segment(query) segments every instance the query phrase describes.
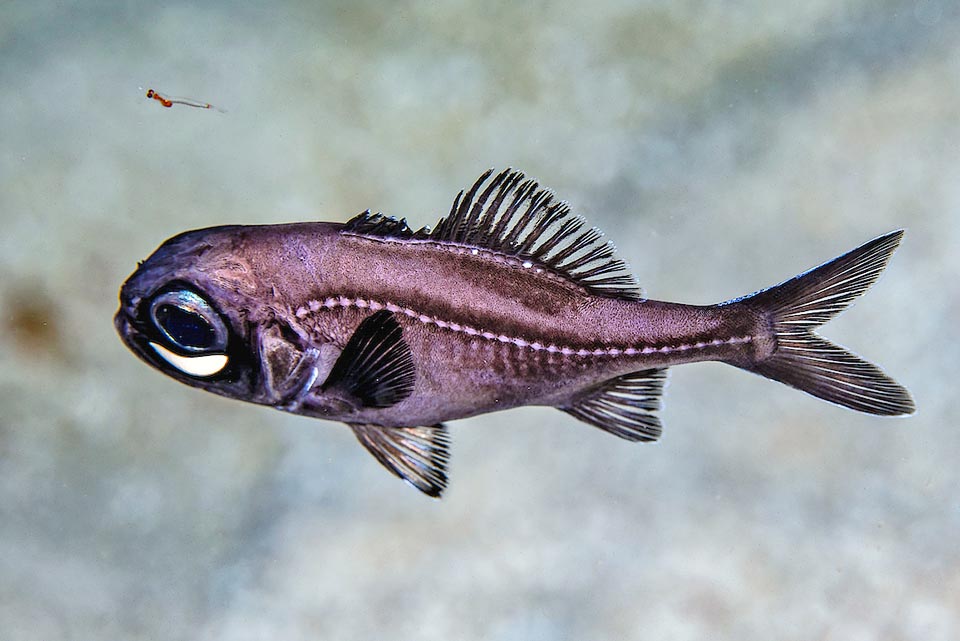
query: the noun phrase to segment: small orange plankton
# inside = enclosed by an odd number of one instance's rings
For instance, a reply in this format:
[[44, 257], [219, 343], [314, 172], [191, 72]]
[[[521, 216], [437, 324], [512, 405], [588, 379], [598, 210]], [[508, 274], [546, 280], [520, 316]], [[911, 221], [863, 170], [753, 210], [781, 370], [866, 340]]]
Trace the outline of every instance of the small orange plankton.
[[164, 108], [170, 108], [175, 104], [179, 104], [192, 107], [204, 109], [213, 109], [217, 111], [223, 112], [223, 110], [209, 103], [184, 98], [166, 97], [151, 88], [146, 91], [146, 98], [158, 101]]

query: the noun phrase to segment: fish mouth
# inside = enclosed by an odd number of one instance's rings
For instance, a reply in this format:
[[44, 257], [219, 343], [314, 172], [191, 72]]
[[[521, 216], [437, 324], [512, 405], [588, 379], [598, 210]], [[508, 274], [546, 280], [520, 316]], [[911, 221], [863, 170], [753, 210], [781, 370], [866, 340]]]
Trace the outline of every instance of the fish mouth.
[[113, 320], [115, 328], [121, 338], [125, 340], [130, 331], [130, 327], [131, 321], [126, 311], [121, 307], [116, 313]]
[[150, 364], [156, 366], [156, 361], [147, 348], [149, 342], [137, 327], [136, 319], [122, 306], [114, 315], [114, 326], [119, 336], [125, 345], [139, 357]]
[[165, 363], [155, 350], [150, 347], [152, 341], [143, 331], [135, 316], [122, 306], [114, 315], [114, 326], [123, 343], [139, 358], [146, 363], [157, 369], [164, 370]]

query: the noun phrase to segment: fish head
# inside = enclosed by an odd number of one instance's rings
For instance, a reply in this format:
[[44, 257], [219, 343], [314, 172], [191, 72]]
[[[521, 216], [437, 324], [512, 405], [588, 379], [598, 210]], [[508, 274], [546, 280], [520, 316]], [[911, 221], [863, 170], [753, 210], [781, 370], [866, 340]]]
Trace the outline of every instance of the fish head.
[[138, 266], [120, 288], [120, 308], [114, 318], [114, 324], [123, 342], [143, 361], [164, 373], [186, 384], [226, 396], [239, 397], [248, 394], [252, 383], [253, 369], [250, 365], [248, 310], [250, 306], [249, 294], [255, 286], [246, 262], [232, 253], [235, 248], [234, 228], [223, 227], [187, 232], [166, 241]]
[[[287, 306], [276, 286], [291, 264], [290, 251], [303, 251], [297, 231], [267, 226], [224, 226], [186, 232], [166, 241], [148, 257], [124, 283], [120, 291], [120, 306], [113, 321], [122, 340], [141, 360], [182, 383], [228, 397], [273, 405], [284, 402], [289, 395], [302, 392], [307, 380], [318, 375], [303, 359], [316, 356], [285, 321], [283, 311]], [[286, 274], [286, 279], [297, 281], [296, 275]]]

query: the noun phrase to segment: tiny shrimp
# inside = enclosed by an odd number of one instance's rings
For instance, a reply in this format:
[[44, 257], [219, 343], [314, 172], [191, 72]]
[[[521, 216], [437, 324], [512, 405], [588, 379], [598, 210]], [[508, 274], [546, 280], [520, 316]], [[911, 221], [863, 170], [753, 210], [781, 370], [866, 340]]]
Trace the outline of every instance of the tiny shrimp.
[[204, 109], [212, 109], [223, 113], [223, 110], [209, 103], [192, 100], [184, 98], [166, 97], [151, 88], [146, 91], [146, 98], [158, 101], [164, 108], [170, 108], [175, 104], [179, 104], [192, 107]]

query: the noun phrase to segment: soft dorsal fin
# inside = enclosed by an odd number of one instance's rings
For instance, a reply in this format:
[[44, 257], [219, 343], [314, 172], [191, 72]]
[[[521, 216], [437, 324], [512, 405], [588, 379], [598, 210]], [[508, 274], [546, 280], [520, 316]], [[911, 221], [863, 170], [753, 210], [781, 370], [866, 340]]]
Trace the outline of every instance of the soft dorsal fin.
[[567, 203], [555, 199], [554, 194], [520, 172], [508, 169], [494, 175], [492, 169], [484, 173], [471, 188], [458, 194], [448, 215], [440, 219], [434, 229], [424, 227], [414, 233], [404, 221], [365, 211], [346, 223], [344, 232], [388, 238], [425, 240], [476, 247], [530, 261], [558, 273], [597, 295], [616, 298], [641, 299], [642, 292], [626, 264], [615, 256], [615, 248], [597, 228], [590, 227], [582, 217], [572, 214]]
[[575, 396], [571, 405], [558, 408], [574, 417], [624, 439], [632, 441], [656, 441], [663, 430], [657, 413], [661, 406], [661, 397], [667, 376], [665, 368], [639, 371], [608, 380]]
[[442, 424], [430, 426], [404, 427], [386, 427], [368, 424], [350, 424], [351, 428], [362, 445], [387, 469], [422, 492], [432, 497], [439, 497], [447, 483], [446, 469], [449, 459], [449, 437], [446, 427]]
[[400, 402], [411, 394], [415, 380], [415, 369], [410, 350], [402, 336], [402, 329], [391, 311], [382, 310], [373, 314], [362, 321], [347, 343], [322, 386], [322, 391], [338, 393], [357, 406], [372, 408], [385, 408]]

